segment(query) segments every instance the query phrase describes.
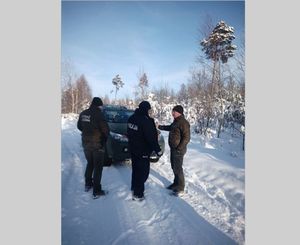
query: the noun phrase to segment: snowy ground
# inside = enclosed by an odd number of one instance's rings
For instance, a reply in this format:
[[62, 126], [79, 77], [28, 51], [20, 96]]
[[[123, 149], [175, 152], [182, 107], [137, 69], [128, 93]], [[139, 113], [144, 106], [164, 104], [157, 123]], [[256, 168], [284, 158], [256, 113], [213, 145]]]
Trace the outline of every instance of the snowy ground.
[[[102, 187], [110, 192], [107, 196], [93, 200], [91, 193], [84, 192], [84, 173], [86, 162], [82, 151], [79, 131], [76, 127], [76, 117], [62, 118], [62, 245], [75, 245], [118, 244], [139, 245], [158, 244], [167, 245], [172, 244], [176, 245], [186, 244], [190, 245], [209, 244], [244, 244], [245, 236], [245, 201], [244, 184], [245, 178], [244, 153], [241, 149], [241, 138], [228, 137], [225, 133], [220, 139], [202, 140], [197, 135], [193, 135], [184, 159], [184, 170], [186, 182], [186, 192], [182, 198], [170, 196], [165, 188], [173, 179], [173, 174], [170, 166], [168, 145], [164, 156], [156, 163], [151, 163], [151, 171], [145, 187], [145, 202], [136, 202], [131, 200], [130, 184], [131, 178], [131, 165], [119, 164], [104, 168], [102, 179]], [[164, 135], [167, 143], [167, 131]]]

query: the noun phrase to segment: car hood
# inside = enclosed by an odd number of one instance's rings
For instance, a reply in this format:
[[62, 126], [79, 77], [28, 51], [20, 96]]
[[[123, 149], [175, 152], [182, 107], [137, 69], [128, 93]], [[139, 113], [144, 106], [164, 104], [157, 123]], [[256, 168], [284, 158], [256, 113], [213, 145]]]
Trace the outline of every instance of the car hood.
[[[127, 123], [108, 123], [111, 133], [112, 132], [124, 135], [127, 135]], [[158, 142], [160, 146], [164, 145], [164, 139], [162, 135], [159, 135]]]
[[111, 133], [112, 132], [124, 135], [127, 135], [127, 123], [108, 123]]

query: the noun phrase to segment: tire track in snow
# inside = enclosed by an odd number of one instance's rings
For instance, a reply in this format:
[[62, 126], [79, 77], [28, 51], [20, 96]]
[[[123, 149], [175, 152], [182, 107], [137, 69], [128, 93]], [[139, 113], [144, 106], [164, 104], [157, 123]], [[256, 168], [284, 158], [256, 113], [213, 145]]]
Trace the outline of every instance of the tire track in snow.
[[[235, 171], [232, 166], [224, 165], [215, 158], [206, 154], [199, 156], [198, 152], [193, 150], [187, 152], [185, 163], [183, 166], [186, 184], [186, 193], [182, 198], [194, 208], [196, 212], [205, 218], [209, 222], [238, 242], [238, 243], [243, 244], [245, 239], [244, 204], [244, 193], [233, 192], [230, 188], [225, 188], [225, 184], [230, 187], [230, 179], [234, 184], [235, 187], [238, 183], [236, 181], [244, 182], [244, 170], [239, 169]], [[166, 150], [164, 159], [160, 159], [159, 164], [153, 164], [152, 168], [168, 180], [164, 181], [164, 186], [167, 186], [174, 178], [169, 159], [169, 150]], [[189, 169], [189, 159], [198, 159], [201, 161], [199, 168], [196, 173], [193, 170]], [[214, 168], [210, 167], [212, 158], [213, 160], [218, 162], [214, 163]], [[239, 189], [244, 190], [244, 184]], [[193, 153], [193, 157], [188, 155]], [[223, 183], [219, 180], [226, 181]], [[163, 160], [163, 165], [160, 161]]]
[[[63, 244], [85, 244], [93, 245], [100, 244], [128, 244], [132, 245], [149, 244], [179, 245], [184, 244], [198, 245], [203, 244], [235, 244], [235, 242], [213, 226], [202, 217], [189, 202], [179, 198], [169, 196], [164, 186], [169, 183], [172, 175], [168, 169], [170, 165], [160, 171], [152, 170], [146, 183], [145, 202], [139, 203], [131, 200], [130, 184], [131, 178], [131, 166], [124, 167], [114, 166], [103, 169], [102, 183], [104, 188], [109, 190], [109, 195], [96, 200], [92, 200], [90, 194], [84, 193], [82, 184], [83, 179], [82, 175], [84, 167], [84, 157], [81, 153], [80, 142], [80, 136], [71, 127], [65, 130], [68, 134], [62, 133], [63, 153], [63, 169], [62, 210], [65, 214], [62, 224]], [[154, 163], [151, 167], [160, 167], [164, 165], [167, 155], [165, 155], [156, 166]], [[65, 192], [73, 190], [73, 195], [69, 195]], [[195, 205], [200, 201], [195, 199]]]
[[[125, 227], [133, 227], [136, 232], [144, 234], [143, 237], [145, 238], [149, 237], [149, 240], [145, 240], [146, 244], [159, 244], [160, 241], [163, 240], [165, 244], [173, 244], [172, 241], [173, 241], [171, 236], [166, 236], [165, 227], [161, 227], [161, 222], [167, 221], [168, 213], [166, 207], [161, 211], [157, 209], [157, 203], [153, 202], [150, 196], [149, 190], [146, 186], [145, 194], [146, 200], [142, 202], [138, 202], [132, 201], [132, 195], [130, 190], [131, 172], [131, 166], [125, 165], [121, 166], [112, 166], [106, 169], [112, 173], [118, 175], [118, 177], [114, 178], [120, 180], [120, 182], [111, 183], [107, 185], [110, 190], [116, 193], [115, 199], [116, 197], [119, 202], [124, 202], [127, 207], [125, 211], [122, 212], [122, 220], [126, 220], [127, 226]], [[122, 245], [128, 237], [132, 235], [129, 229], [122, 233], [119, 238], [116, 239], [117, 242], [122, 241]], [[132, 236], [131, 240], [135, 240]], [[140, 242], [136, 244], [142, 244]]]

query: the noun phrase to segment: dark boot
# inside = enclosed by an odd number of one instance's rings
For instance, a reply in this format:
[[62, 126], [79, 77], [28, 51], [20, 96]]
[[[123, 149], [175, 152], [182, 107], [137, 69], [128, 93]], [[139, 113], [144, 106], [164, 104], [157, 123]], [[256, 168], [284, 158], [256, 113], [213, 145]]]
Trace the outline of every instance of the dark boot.
[[172, 194], [176, 196], [182, 196], [184, 194], [184, 190], [173, 189]]
[[132, 196], [132, 200], [137, 201], [143, 201], [145, 199], [144, 195], [140, 196], [134, 195]]
[[90, 190], [94, 187], [91, 185], [85, 185], [85, 192], [91, 191]]
[[102, 196], [106, 195], [106, 192], [102, 190], [98, 191], [97, 192], [93, 194], [93, 198], [96, 199]]

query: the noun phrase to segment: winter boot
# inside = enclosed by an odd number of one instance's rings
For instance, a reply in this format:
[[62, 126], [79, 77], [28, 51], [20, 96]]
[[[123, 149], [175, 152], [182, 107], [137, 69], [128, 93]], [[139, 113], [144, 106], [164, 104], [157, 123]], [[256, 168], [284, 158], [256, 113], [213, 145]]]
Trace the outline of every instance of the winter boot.
[[91, 190], [92, 188], [92, 186], [86, 185], [85, 188], [85, 192], [87, 192]]
[[96, 199], [107, 194], [107, 192], [103, 190], [101, 190], [95, 193], [93, 193], [93, 199]]
[[143, 196], [141, 196], [133, 195], [132, 198], [132, 200], [137, 201], [142, 201], [146, 198]]
[[179, 196], [179, 197], [183, 195], [184, 194], [184, 190], [173, 189], [171, 194], [175, 196]]

